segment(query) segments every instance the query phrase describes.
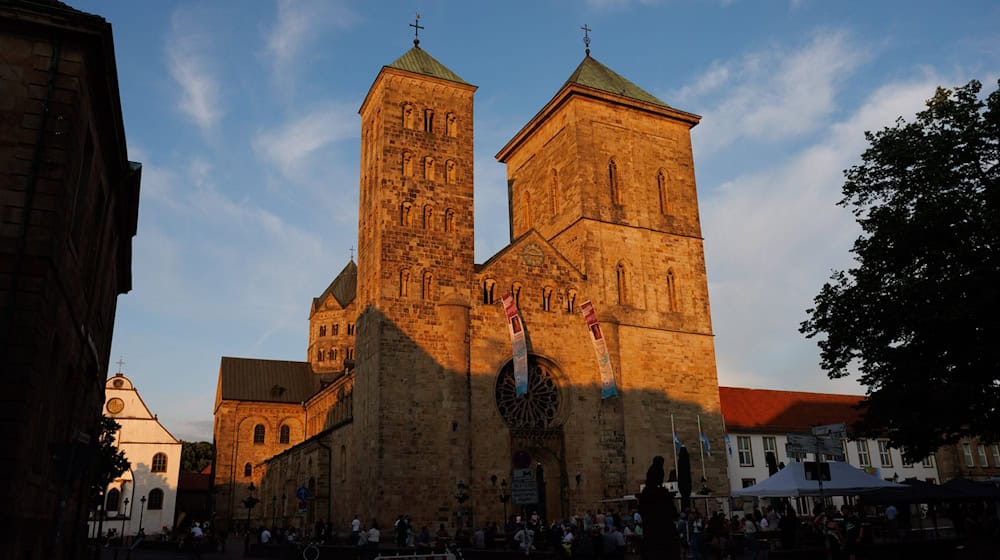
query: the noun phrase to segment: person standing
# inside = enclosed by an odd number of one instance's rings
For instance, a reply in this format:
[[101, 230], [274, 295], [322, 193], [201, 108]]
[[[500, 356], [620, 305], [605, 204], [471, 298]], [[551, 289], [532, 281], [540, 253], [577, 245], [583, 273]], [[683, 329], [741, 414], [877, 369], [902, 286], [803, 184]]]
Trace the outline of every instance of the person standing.
[[351, 523], [351, 541], [356, 547], [359, 543], [359, 541], [361, 530], [361, 523], [359, 519], [359, 515], [357, 513], [353, 519]]
[[647, 472], [645, 485], [639, 496], [639, 512], [645, 528], [640, 555], [643, 560], [680, 560], [680, 543], [676, 528], [677, 513], [671, 493], [662, 485], [665, 477], [664, 466], [665, 459], [661, 456], [656, 456]]

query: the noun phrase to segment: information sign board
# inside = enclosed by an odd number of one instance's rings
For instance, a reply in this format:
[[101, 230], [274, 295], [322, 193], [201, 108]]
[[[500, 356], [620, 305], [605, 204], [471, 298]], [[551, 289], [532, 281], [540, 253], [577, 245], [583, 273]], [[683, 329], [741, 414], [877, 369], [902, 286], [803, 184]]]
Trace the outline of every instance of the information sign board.
[[538, 503], [538, 491], [533, 469], [527, 468], [513, 469], [512, 476], [511, 497], [513, 505], [532, 505]]

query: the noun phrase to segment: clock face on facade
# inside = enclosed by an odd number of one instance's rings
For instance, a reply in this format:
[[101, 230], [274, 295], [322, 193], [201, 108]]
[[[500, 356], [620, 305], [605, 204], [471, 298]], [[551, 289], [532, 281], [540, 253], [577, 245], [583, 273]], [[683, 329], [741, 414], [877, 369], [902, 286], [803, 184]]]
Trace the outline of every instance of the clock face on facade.
[[108, 411], [112, 414], [116, 414], [122, 411], [124, 407], [124, 401], [121, 399], [116, 397], [109, 400], [106, 406]]

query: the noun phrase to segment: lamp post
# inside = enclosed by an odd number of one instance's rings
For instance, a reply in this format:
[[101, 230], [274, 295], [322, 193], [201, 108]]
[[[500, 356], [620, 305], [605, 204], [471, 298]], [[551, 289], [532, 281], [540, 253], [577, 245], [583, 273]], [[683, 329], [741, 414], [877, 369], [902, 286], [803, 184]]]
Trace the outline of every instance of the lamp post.
[[510, 495], [507, 490], [508, 485], [506, 479], [502, 479], [500, 483], [500, 488], [498, 498], [501, 502], [503, 507], [504, 520], [503, 521], [504, 525], [503, 525], [505, 533], [507, 528], [508, 521], [507, 514], [507, 503], [510, 499]]
[[463, 528], [463, 522], [464, 504], [469, 498], [467, 486], [463, 480], [458, 480], [456, 486], [456, 492], [455, 497], [458, 504], [457, 512], [458, 524], [459, 529]]
[[141, 503], [139, 526], [136, 535], [138, 537], [144, 536], [142, 527], [142, 523], [144, 510], [144, 506], [147, 500], [146, 496], [144, 494], [140, 499], [140, 505]]
[[125, 545], [125, 523], [126, 517], [128, 510], [129, 499], [125, 498], [123, 501], [124, 505], [122, 515], [122, 527], [121, 532], [122, 544]]
[[247, 489], [249, 493], [248, 497], [243, 500], [243, 503], [247, 509], [246, 537], [245, 538], [245, 555], [249, 554], [250, 542], [250, 521], [252, 508], [256, 506], [259, 501], [253, 494], [255, 492], [256, 488], [252, 481], [251, 481]]

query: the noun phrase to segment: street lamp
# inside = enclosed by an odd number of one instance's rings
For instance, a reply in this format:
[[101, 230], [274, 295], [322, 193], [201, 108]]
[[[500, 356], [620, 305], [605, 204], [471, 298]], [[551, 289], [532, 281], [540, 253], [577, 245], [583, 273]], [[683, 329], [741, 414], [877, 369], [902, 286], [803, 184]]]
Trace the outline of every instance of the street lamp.
[[255, 492], [256, 488], [252, 481], [251, 481], [248, 487], [249, 496], [243, 500], [243, 503], [247, 509], [247, 516], [245, 544], [245, 554], [249, 554], [250, 540], [250, 521], [252, 508], [256, 506], [259, 501], [253, 494]]
[[144, 506], [147, 500], [146, 496], [144, 494], [140, 499], [140, 504], [141, 504], [139, 525], [138, 530], [136, 536], [139, 537], [144, 536], [142, 527], [142, 523], [144, 510]]
[[506, 479], [502, 479], [500, 484], [500, 488], [498, 498], [501, 502], [503, 507], [504, 519], [503, 521], [504, 525], [504, 530], [506, 534], [506, 531], [508, 522], [507, 513], [507, 503], [510, 499], [510, 495], [507, 490], [507, 483]]
[[469, 498], [468, 491], [468, 487], [463, 480], [458, 480], [456, 486], [456, 492], [455, 497], [458, 504], [457, 514], [458, 520], [458, 526], [460, 530], [463, 526], [462, 521], [464, 510], [464, 504]]
[[128, 510], [129, 499], [125, 498], [123, 501], [124, 506], [122, 513], [122, 527], [121, 532], [122, 544], [125, 545], [125, 523], [126, 517]]

